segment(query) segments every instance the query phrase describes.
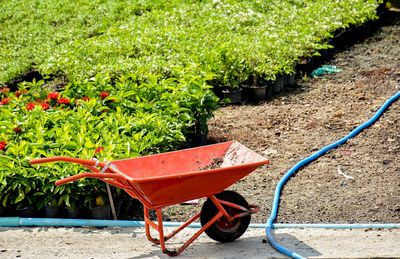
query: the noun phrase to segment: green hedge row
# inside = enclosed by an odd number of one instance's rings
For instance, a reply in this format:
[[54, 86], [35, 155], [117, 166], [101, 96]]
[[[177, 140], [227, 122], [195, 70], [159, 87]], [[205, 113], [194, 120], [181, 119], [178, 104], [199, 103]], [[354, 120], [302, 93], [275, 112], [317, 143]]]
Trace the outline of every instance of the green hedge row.
[[44, 75], [57, 76], [64, 75], [70, 81], [80, 82], [98, 74], [107, 74], [113, 78], [128, 73], [134, 73], [139, 79], [145, 72], [163, 78], [174, 76], [174, 67], [195, 68], [198, 73], [214, 73], [212, 85], [228, 88], [234, 88], [242, 84], [254, 84], [254, 78], [274, 79], [277, 74], [290, 74], [299, 59], [315, 54], [317, 50], [328, 48], [327, 40], [335, 30], [354, 24], [360, 24], [376, 17], [377, 0], [344, 0], [340, 1], [322, 0], [315, 1], [297, 0], [287, 0], [281, 1], [263, 0], [162, 1], [158, 0], [144, 1], [37, 1], [8, 0], [0, 2], [0, 22], [2, 26], [0, 40], [0, 83], [7, 82], [19, 74], [33, 67], [38, 69]]

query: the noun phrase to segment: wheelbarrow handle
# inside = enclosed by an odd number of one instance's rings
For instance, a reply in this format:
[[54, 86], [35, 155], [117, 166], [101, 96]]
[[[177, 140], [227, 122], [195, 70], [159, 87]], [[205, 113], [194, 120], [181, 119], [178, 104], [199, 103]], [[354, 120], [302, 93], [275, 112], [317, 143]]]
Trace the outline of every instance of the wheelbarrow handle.
[[93, 160], [87, 160], [83, 159], [75, 158], [60, 156], [54, 156], [56, 157], [42, 158], [30, 160], [30, 163], [33, 164], [38, 164], [51, 162], [62, 161], [68, 162], [81, 164], [83, 165], [96, 166], [97, 164], [103, 167], [106, 164], [102, 162], [100, 162], [100, 163]]
[[54, 185], [59, 186], [70, 182], [75, 181], [82, 178], [89, 178], [108, 179], [118, 179], [122, 180], [123, 178], [123, 176], [117, 174], [111, 173], [91, 173], [87, 172], [85, 173], [77, 174], [72, 176], [61, 179], [56, 181]]

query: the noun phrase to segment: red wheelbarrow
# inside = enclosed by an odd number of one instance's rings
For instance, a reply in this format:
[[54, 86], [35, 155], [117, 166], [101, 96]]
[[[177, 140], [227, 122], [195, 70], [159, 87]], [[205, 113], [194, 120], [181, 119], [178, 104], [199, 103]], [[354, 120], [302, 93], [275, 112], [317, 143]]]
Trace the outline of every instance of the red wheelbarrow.
[[[92, 171], [71, 176], [57, 181], [57, 186], [83, 178], [97, 178], [101, 180], [124, 190], [132, 197], [139, 200], [144, 206], [144, 219], [147, 238], [152, 242], [161, 246], [162, 252], [172, 256], [178, 255], [200, 235], [204, 232], [211, 238], [220, 242], [230, 242], [240, 237], [246, 230], [250, 222], [251, 214], [258, 211], [258, 207], [254, 205], [249, 205], [241, 195], [235, 192], [224, 190], [262, 165], [270, 163], [269, 161], [236, 141], [222, 143], [177, 151], [109, 162], [100, 162], [96, 160], [86, 160], [77, 158], [59, 157], [44, 158], [32, 160], [30, 164], [35, 164], [58, 161], [63, 161], [80, 164]], [[163, 230], [162, 209], [169, 206], [204, 197], [207, 197], [200, 212], [195, 215], [169, 234], [165, 235]], [[174, 250], [167, 250], [165, 242], [199, 218], [202, 226], [193, 236], [180, 247]], [[149, 219], [149, 210], [155, 210], [157, 218], [156, 223]], [[159, 234], [159, 239], [153, 238], [150, 232], [150, 227], [154, 228]]]

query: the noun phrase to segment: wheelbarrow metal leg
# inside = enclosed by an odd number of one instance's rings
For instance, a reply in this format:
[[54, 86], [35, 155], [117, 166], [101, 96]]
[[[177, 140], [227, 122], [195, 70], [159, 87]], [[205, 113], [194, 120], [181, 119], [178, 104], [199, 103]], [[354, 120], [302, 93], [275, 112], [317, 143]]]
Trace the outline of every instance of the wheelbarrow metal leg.
[[223, 216], [223, 212], [218, 212], [212, 219], [194, 234], [189, 240], [185, 242], [182, 246], [175, 250], [168, 250], [165, 245], [165, 240], [164, 242], [162, 239], [163, 235], [162, 226], [162, 220], [160, 221], [159, 219], [160, 231], [160, 238], [162, 241], [160, 242], [161, 244], [161, 248], [163, 252], [164, 253], [170, 256], [176, 256], [178, 255], [185, 249], [196, 239], [207, 229], [212, 225], [220, 218]]
[[[159, 232], [164, 229], [161, 228], [160, 220], [162, 224], [162, 211], [161, 209], [157, 210], [156, 209], [157, 219], [157, 224], [152, 221], [149, 217], [149, 209], [145, 208], [144, 210], [145, 220], [145, 225], [146, 235], [149, 241], [150, 241], [158, 245], [160, 244], [160, 240], [151, 236], [150, 230], [150, 226], [154, 228], [155, 230]], [[199, 218], [200, 218], [201, 213], [198, 213], [195, 215], [176, 229], [166, 236], [164, 234], [164, 241], [166, 241], [170, 239], [174, 236]]]
[[[222, 200], [217, 198], [213, 195], [212, 195], [208, 197], [214, 204], [223, 214], [229, 222], [237, 218], [244, 217], [250, 214], [251, 214], [255, 213], [259, 211], [259, 207], [255, 205], [250, 205], [250, 209], [248, 209], [244, 207], [234, 203]], [[232, 216], [226, 210], [223, 205], [228, 206], [242, 212], [236, 214]]]
[[161, 244], [159, 243], [161, 242], [157, 239], [152, 237], [150, 231], [150, 226], [152, 227], [159, 232], [159, 228], [158, 227], [154, 222], [150, 220], [149, 213], [149, 208], [148, 210], [145, 206], [144, 208], [144, 213], [145, 225], [145, 229], [146, 235], [148, 240], [157, 245]]
[[[218, 209], [220, 213], [222, 213], [225, 218], [229, 221], [232, 221], [233, 219], [225, 209], [222, 205], [221, 202], [222, 200], [217, 199], [214, 195], [212, 195], [208, 197], [214, 204]], [[228, 206], [232, 205], [241, 207], [241, 206], [231, 203], [230, 202]]]
[[190, 225], [191, 223], [195, 221], [199, 218], [201, 214], [199, 213], [197, 213], [197, 214], [187, 221], [180, 226], [169, 234], [169, 235], [166, 236], [165, 240], [167, 240], [173, 237], [174, 236], [186, 227]]
[[[144, 209], [145, 225], [145, 229], [148, 240], [157, 245], [160, 245], [163, 252], [164, 253], [170, 256], [177, 256], [186, 248], [207, 229], [212, 225], [220, 218], [225, 215], [220, 211], [206, 224], [193, 235], [189, 240], [185, 242], [182, 246], [175, 250], [168, 250], [165, 243], [168, 240], [173, 237], [182, 230], [200, 217], [201, 213], [198, 213], [168, 235], [165, 236], [164, 233], [162, 217], [162, 209], [156, 209], [157, 220], [157, 224], [150, 220], [149, 209], [145, 207]], [[150, 226], [159, 232], [159, 239], [153, 238], [150, 232]]]

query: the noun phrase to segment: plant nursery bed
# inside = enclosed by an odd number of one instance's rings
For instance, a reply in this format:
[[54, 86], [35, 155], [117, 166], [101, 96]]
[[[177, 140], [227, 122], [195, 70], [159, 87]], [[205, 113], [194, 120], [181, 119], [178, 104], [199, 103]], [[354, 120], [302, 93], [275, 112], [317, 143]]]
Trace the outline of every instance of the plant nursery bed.
[[[254, 105], [229, 106], [220, 108], [209, 123], [209, 142], [219, 142], [233, 139], [238, 141], [268, 158], [272, 164], [262, 168], [235, 184], [231, 189], [240, 191], [248, 201], [261, 206], [260, 212], [252, 217], [253, 222], [264, 223], [269, 216], [276, 184], [289, 169], [302, 159], [310, 155], [319, 149], [341, 138], [356, 127], [369, 119], [386, 100], [400, 90], [400, 18], [397, 14], [391, 22], [380, 28], [368, 38], [336, 54], [328, 64], [337, 66], [342, 72], [317, 78], [304, 78], [298, 81], [298, 88], [288, 89], [271, 100]], [[398, 100], [375, 124], [339, 148], [330, 152], [313, 163], [299, 171], [284, 188], [277, 221], [295, 223], [378, 223], [400, 223], [400, 104]], [[171, 207], [165, 214], [172, 220], [180, 220], [190, 211], [194, 210], [188, 206]]]

